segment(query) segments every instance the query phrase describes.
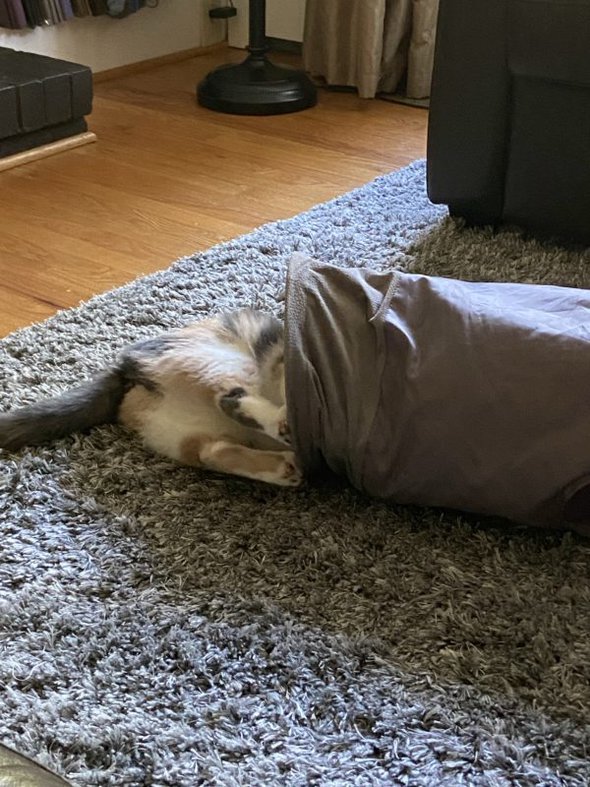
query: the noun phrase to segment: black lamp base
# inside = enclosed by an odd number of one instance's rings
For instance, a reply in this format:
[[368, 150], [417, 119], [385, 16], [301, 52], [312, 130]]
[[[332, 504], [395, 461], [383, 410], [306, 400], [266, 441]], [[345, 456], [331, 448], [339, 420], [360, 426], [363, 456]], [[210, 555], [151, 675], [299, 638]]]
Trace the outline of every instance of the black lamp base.
[[200, 83], [197, 88], [197, 96], [199, 104], [213, 110], [232, 114], [255, 115], [271, 115], [298, 111], [314, 106], [317, 100], [316, 88], [304, 72], [274, 64], [263, 55], [250, 55], [242, 63], [235, 65], [223, 65], [210, 72]]

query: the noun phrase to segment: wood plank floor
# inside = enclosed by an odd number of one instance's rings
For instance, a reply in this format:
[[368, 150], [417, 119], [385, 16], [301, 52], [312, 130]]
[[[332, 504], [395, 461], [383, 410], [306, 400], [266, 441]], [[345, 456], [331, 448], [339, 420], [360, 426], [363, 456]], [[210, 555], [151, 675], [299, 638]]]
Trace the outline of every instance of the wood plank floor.
[[263, 118], [222, 115], [196, 106], [194, 84], [211, 68], [225, 61], [243, 59], [243, 52], [223, 48], [206, 55], [97, 83], [89, 128], [97, 134], [99, 142], [0, 173], [0, 335], [42, 319], [62, 309], [145, 274], [166, 267], [175, 259], [244, 233], [265, 222], [291, 216], [425, 155], [427, 111], [381, 101], [365, 101], [350, 93], [320, 90], [318, 107], [304, 112]]

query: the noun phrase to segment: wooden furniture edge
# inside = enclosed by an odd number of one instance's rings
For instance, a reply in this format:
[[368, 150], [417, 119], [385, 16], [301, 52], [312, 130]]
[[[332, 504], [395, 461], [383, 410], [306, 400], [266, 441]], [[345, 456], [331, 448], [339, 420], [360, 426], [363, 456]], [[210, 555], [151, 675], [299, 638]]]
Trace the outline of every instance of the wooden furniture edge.
[[72, 149], [97, 141], [96, 133], [88, 131], [75, 135], [8, 156], [0, 159], [0, 172]]

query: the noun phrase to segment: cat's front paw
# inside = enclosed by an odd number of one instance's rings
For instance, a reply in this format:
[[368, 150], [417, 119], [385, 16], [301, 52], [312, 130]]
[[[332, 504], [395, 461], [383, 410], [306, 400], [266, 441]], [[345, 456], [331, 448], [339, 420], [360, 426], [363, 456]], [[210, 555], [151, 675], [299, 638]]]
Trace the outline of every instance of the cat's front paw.
[[218, 398], [218, 403], [221, 410], [233, 420], [247, 427], [259, 430], [263, 430], [263, 427], [256, 418], [249, 414], [245, 405], [249, 398], [245, 389], [241, 387], [235, 387], [226, 393], [222, 393]]
[[279, 440], [287, 445], [291, 445], [291, 434], [286, 413], [286, 406], [283, 405], [280, 409], [279, 414], [279, 418], [277, 426], [277, 435]]
[[278, 431], [279, 439], [284, 443], [291, 446], [291, 435], [288, 423], [286, 420], [280, 420], [278, 426]]
[[246, 390], [241, 387], [236, 387], [228, 391], [218, 394], [218, 400], [222, 409], [231, 411], [239, 408], [241, 399], [246, 396]]

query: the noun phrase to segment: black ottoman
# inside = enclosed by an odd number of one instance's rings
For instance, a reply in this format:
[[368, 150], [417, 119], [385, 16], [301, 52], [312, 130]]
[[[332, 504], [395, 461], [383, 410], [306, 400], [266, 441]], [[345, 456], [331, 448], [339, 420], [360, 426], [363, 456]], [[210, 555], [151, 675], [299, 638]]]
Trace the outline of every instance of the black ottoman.
[[91, 69], [85, 66], [43, 56], [0, 47], [0, 159], [33, 148], [85, 132], [87, 128], [85, 116], [91, 113], [93, 90]]

